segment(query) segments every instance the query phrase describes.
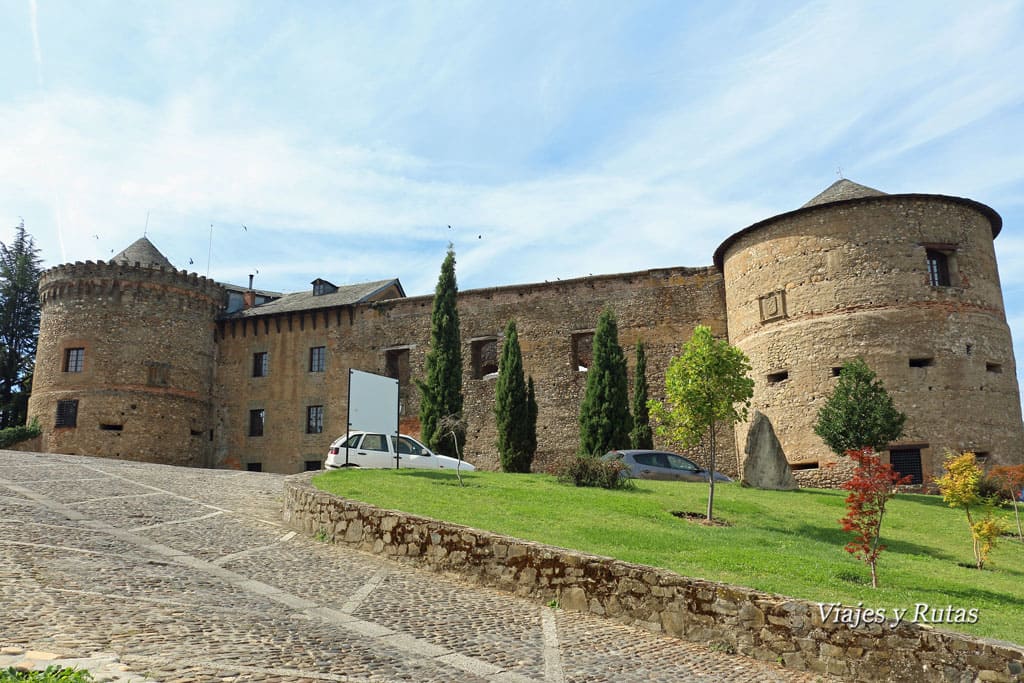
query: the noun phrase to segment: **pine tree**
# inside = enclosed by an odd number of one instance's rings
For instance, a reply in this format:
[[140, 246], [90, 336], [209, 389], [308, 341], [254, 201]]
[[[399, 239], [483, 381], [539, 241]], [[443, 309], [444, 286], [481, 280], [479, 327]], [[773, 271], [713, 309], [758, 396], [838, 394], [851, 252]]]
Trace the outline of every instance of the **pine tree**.
[[527, 387], [524, 377], [522, 358], [515, 321], [511, 319], [506, 326], [495, 392], [495, 410], [497, 433], [497, 446], [502, 470], [508, 472], [525, 473], [529, 472], [532, 459], [530, 448], [529, 423], [530, 419]]
[[588, 371], [586, 388], [579, 415], [580, 433], [580, 455], [601, 455], [610, 450], [629, 447], [632, 422], [628, 406], [629, 396], [625, 357], [618, 341], [617, 325], [613, 312], [607, 308], [600, 316], [593, 340], [592, 364]]
[[840, 371], [839, 379], [834, 391], [819, 411], [814, 431], [835, 454], [843, 455], [850, 450], [857, 450], [869, 447], [877, 451], [884, 450], [890, 441], [898, 439], [902, 434], [906, 415], [898, 411], [882, 383], [862, 359], [855, 359], [844, 364]]
[[633, 449], [653, 449], [653, 436], [649, 421], [648, 398], [648, 387], [646, 375], [646, 359], [643, 341], [638, 341], [636, 347], [636, 364], [632, 407], [633, 411], [633, 429], [631, 433], [631, 441]]
[[22, 221], [10, 246], [0, 243], [0, 429], [24, 424], [27, 414], [27, 401], [30, 393], [40, 318], [38, 288], [41, 271], [37, 248], [32, 237], [28, 234]]
[[528, 377], [527, 388], [528, 424], [528, 451], [532, 463], [532, 459], [536, 454], [538, 445], [537, 430], [538, 406], [536, 400], [535, 387], [532, 375]]
[[432, 450], [439, 453], [452, 454], [463, 451], [466, 433], [461, 429], [456, 431], [458, 449], [454, 449], [449, 436], [439, 426], [440, 421], [446, 417], [461, 418], [463, 406], [462, 383], [462, 355], [459, 316], [457, 308], [457, 285], [455, 273], [455, 258], [453, 246], [449, 244], [436, 287], [431, 318], [431, 335], [430, 348], [425, 357], [425, 381], [416, 381], [421, 393], [420, 416], [422, 440]]

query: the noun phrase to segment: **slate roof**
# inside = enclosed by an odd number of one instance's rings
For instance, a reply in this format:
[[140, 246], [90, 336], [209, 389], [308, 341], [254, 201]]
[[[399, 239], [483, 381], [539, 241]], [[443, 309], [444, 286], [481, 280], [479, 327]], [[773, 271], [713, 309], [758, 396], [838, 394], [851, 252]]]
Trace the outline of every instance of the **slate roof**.
[[867, 197], [882, 196], [888, 194], [875, 189], [858, 184], [846, 179], [840, 179], [831, 185], [802, 206], [801, 208], [805, 208], [840, 201]]
[[321, 309], [354, 304], [369, 301], [376, 295], [393, 285], [397, 286], [400, 296], [404, 297], [405, 293], [398, 278], [340, 286], [336, 292], [315, 296], [311, 290], [301, 292], [286, 294], [273, 301], [225, 316], [227, 318], [237, 318]]
[[145, 236], [135, 241], [125, 249], [110, 259], [109, 263], [115, 263], [131, 265], [138, 263], [144, 267], [155, 268], [163, 267], [174, 270], [174, 266], [169, 261]]

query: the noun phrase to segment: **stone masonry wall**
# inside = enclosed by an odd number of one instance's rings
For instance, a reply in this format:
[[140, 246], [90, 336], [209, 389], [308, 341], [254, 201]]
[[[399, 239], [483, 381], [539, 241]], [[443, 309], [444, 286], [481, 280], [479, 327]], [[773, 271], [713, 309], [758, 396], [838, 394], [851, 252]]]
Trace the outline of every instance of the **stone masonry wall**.
[[[186, 271], [88, 262], [58, 266], [45, 272], [40, 280], [41, 320], [29, 416], [40, 421], [43, 451], [121, 458], [180, 465], [205, 466], [211, 464], [211, 389], [214, 362], [213, 319], [223, 302], [224, 292], [215, 282]], [[57, 404], [63, 400], [78, 400], [76, 427], [56, 427]], [[83, 349], [81, 371], [69, 371], [65, 367], [68, 349]]]
[[[615, 313], [632, 383], [636, 341], [643, 338], [647, 351], [648, 383], [652, 398], [662, 397], [665, 369], [699, 323], [709, 325], [717, 335], [726, 336], [722, 276], [715, 268], [673, 268], [556, 282], [510, 286], [460, 292], [458, 302], [463, 344], [463, 388], [468, 431], [465, 457], [477, 467], [498, 468], [493, 408], [495, 379], [477, 372], [473, 359], [499, 357], [503, 330], [510, 318], [516, 318], [526, 373], [534, 377], [538, 403], [538, 451], [533, 470], [550, 470], [575, 453], [578, 445], [578, 410], [588, 375], [578, 369], [578, 352], [589, 358], [590, 338], [602, 310], [609, 306]], [[431, 295], [289, 314], [267, 315], [218, 322], [215, 394], [218, 407], [216, 434], [217, 463], [233, 467], [259, 462], [264, 471], [294, 473], [325, 458], [330, 442], [346, 432], [348, 370], [352, 368], [382, 374], [389, 372], [389, 359], [398, 354], [401, 377], [401, 429], [417, 437], [419, 394], [412, 380], [422, 379], [430, 332]], [[317, 434], [305, 433], [306, 409], [324, 405], [324, 432]], [[265, 409], [266, 423], [263, 436], [248, 436], [249, 411]], [[327, 349], [324, 372], [309, 372], [309, 349], [318, 345]], [[264, 377], [252, 377], [253, 354], [269, 353], [269, 374]], [[733, 439], [725, 437], [719, 463], [734, 464]]]
[[680, 576], [673, 572], [539, 544], [339, 498], [313, 488], [307, 473], [286, 480], [284, 520], [292, 528], [310, 534], [325, 534], [330, 540], [439, 572], [455, 573], [467, 581], [497, 588], [543, 602], [557, 600], [563, 609], [589, 612], [687, 640], [733, 647], [736, 652], [764, 660], [783, 662], [788, 668], [832, 674], [854, 681], [1024, 681], [1024, 647], [904, 623], [895, 628], [877, 623], [852, 628], [823, 618], [818, 603], [768, 594], [750, 589]]

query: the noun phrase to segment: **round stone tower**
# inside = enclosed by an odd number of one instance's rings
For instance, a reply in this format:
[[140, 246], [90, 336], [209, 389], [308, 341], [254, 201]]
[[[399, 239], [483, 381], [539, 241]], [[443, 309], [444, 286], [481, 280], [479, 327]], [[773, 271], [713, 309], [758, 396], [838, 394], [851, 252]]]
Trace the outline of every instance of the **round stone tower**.
[[[1003, 221], [990, 207], [964, 198], [919, 194], [891, 195], [841, 179], [798, 210], [763, 220], [729, 237], [715, 252], [715, 263], [724, 273], [729, 339], [750, 357], [755, 385], [752, 406], [769, 417], [789, 461], [798, 469], [818, 470], [823, 483], [829, 483], [825, 464], [836, 459], [813, 430], [819, 409], [833, 390], [841, 364], [859, 356], [875, 371], [907, 418], [904, 437], [890, 445], [888, 456], [896, 469], [919, 480], [940, 473], [945, 450], [973, 449], [991, 464], [1020, 462], [1024, 452], [1024, 431], [1010, 333], [1006, 320], [993, 243]], [[736, 428], [738, 447], [743, 453], [746, 425]]]
[[44, 451], [207, 467], [212, 464], [212, 384], [214, 365], [214, 321], [226, 298], [224, 289], [208, 278], [176, 270], [145, 236], [106, 263], [80, 262], [54, 267], [43, 274], [40, 281], [41, 321], [29, 417], [39, 419]]

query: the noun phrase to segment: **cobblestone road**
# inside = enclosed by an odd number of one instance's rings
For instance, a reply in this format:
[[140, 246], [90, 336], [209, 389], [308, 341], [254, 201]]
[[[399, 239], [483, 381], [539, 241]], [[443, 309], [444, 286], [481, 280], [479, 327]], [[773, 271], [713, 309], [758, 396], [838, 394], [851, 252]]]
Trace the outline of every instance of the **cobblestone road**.
[[281, 525], [282, 476], [269, 474], [183, 468], [71, 456], [0, 451], [0, 646], [9, 658], [29, 649], [108, 662], [118, 659], [136, 676], [159, 681], [582, 681], [814, 681], [816, 677], [639, 630], [589, 615], [561, 611], [293, 533]]

